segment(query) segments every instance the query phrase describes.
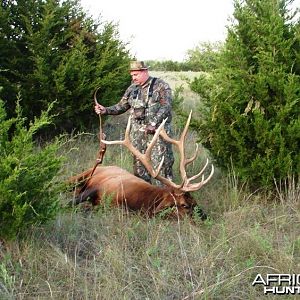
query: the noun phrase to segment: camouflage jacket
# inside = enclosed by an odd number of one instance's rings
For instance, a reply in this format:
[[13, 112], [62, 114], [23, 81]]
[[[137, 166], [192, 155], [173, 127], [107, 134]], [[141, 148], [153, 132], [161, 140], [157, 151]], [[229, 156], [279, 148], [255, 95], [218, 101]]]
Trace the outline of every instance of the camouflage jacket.
[[106, 114], [113, 115], [121, 114], [129, 110], [133, 118], [133, 122], [146, 125], [149, 124], [155, 124], [157, 128], [166, 117], [168, 119], [165, 126], [169, 128], [172, 117], [171, 109], [172, 101], [172, 92], [169, 85], [160, 78], [156, 78], [153, 87], [153, 93], [148, 98], [149, 88], [151, 83], [154, 78], [150, 76], [148, 80], [142, 86], [140, 85], [133, 84], [128, 87], [120, 101], [116, 104], [106, 108]]

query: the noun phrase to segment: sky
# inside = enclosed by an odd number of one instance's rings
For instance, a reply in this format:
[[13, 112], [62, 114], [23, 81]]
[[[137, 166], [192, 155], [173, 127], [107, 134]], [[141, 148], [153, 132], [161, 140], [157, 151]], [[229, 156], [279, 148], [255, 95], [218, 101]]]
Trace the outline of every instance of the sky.
[[[187, 50], [191, 49], [203, 42], [209, 42], [224, 41], [226, 36], [226, 25], [230, 25], [229, 18], [233, 16], [233, 0], [152, 0], [148, 1], [128, 0], [81, 0], [81, 4], [86, 12], [96, 18], [101, 16], [101, 20], [110, 21], [118, 24], [121, 41], [130, 43], [128, 47], [131, 54], [139, 60], [166, 60], [183, 61], [186, 57]], [[300, 6], [300, 0], [295, 0], [295, 5]]]

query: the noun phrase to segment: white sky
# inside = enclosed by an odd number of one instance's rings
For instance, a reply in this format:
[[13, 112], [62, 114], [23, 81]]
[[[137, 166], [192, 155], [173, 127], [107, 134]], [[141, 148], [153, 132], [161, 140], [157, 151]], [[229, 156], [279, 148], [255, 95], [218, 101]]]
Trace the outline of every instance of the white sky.
[[[130, 53], [140, 60], [160, 60], [169, 59], [177, 61], [184, 60], [187, 49], [192, 49], [201, 42], [212, 42], [225, 40], [226, 34], [226, 27], [229, 23], [228, 18], [232, 17], [233, 9], [233, 0], [152, 0], [148, 1], [128, 0], [81, 0], [81, 4], [84, 9], [95, 18], [101, 15], [101, 19], [107, 21], [112, 21], [119, 25], [120, 39], [125, 42], [129, 42]], [[300, 6], [300, 0], [295, 0], [294, 6]]]

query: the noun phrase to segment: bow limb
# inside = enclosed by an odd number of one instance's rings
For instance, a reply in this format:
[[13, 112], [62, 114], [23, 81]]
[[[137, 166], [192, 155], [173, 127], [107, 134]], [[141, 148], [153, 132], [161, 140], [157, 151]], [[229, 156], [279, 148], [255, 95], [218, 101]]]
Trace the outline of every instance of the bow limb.
[[[106, 145], [101, 141], [102, 139], [104, 140], [106, 136], [105, 135], [103, 132], [102, 127], [102, 125], [101, 114], [98, 114], [99, 120], [99, 137], [98, 135], [99, 141], [99, 151], [97, 161], [97, 165], [102, 163], [103, 157], [105, 153], [106, 149]], [[99, 105], [96, 95], [98, 90], [99, 90], [99, 87], [95, 90], [94, 95], [94, 101], [95, 105]]]

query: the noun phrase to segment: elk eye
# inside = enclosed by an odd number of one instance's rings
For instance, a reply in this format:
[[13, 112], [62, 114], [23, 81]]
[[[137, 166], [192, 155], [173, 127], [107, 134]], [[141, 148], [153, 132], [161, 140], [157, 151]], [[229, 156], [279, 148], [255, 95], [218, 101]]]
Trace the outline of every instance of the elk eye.
[[181, 204], [181, 207], [184, 208], [189, 208], [189, 205], [185, 204]]

